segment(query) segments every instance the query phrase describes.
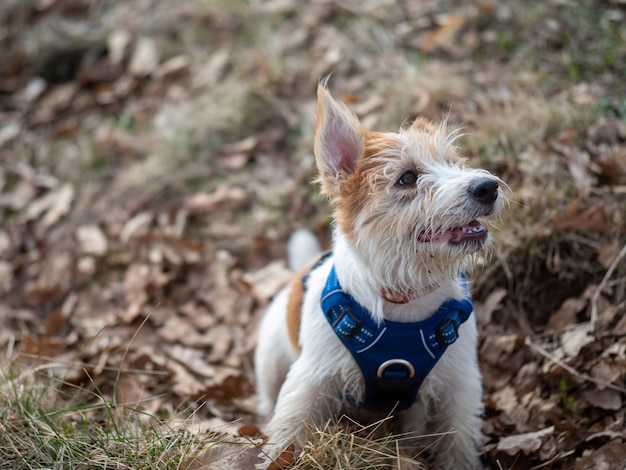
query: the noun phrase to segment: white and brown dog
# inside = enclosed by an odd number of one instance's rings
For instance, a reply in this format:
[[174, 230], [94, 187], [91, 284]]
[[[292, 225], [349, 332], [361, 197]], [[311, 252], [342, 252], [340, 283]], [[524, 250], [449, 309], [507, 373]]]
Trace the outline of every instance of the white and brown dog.
[[[335, 222], [333, 249], [298, 275], [291, 285], [277, 295], [262, 320], [255, 357], [260, 413], [271, 418], [265, 430], [270, 440], [265, 447], [271, 458], [292, 443], [297, 453], [307, 441], [310, 426], [321, 426], [341, 413], [360, 408], [394, 414], [404, 433], [445, 433], [429, 449], [437, 469], [470, 469], [479, 467], [481, 432], [482, 392], [481, 377], [477, 357], [477, 329], [464, 273], [491, 237], [481, 222], [497, 214], [501, 206], [500, 180], [485, 170], [467, 168], [457, 154], [454, 134], [421, 118], [397, 133], [368, 132], [346, 106], [334, 100], [323, 84], [318, 87], [317, 123], [315, 133], [315, 154], [323, 193], [333, 201]], [[290, 242], [297, 257], [314, 254], [305, 246], [315, 246], [304, 232], [297, 232]]]

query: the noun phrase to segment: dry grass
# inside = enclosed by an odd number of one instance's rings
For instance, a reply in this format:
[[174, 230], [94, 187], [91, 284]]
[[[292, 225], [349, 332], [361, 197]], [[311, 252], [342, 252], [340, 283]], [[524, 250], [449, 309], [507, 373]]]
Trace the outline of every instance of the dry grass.
[[312, 439], [293, 468], [297, 470], [329, 470], [352, 469], [388, 468], [396, 470], [428, 470], [426, 465], [418, 452], [421, 443], [422, 449], [428, 447], [426, 443], [443, 436], [392, 435], [387, 429], [387, 420], [378, 421], [368, 426], [361, 426], [344, 417], [339, 423], [328, 424], [322, 429], [311, 430]]
[[139, 409], [113, 403], [110, 398], [91, 392], [89, 401], [77, 397], [86, 395], [87, 391], [46, 376], [46, 365], [30, 368], [20, 367], [15, 364], [8, 365], [5, 361], [0, 378], [0, 459], [7, 468], [18, 469], [43, 468], [68, 469], [107, 468], [149, 469], [156, 468], [170, 469], [187, 468], [189, 460], [207, 448], [221, 442], [216, 434], [193, 434], [181, 428], [170, 427], [163, 418], [159, 418]]

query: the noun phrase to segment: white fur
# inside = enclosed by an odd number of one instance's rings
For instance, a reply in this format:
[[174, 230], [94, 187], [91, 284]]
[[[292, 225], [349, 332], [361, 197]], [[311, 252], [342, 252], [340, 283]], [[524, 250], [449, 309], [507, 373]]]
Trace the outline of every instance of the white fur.
[[[333, 255], [311, 272], [301, 310], [300, 354], [290, 343], [284, 323], [288, 290], [281, 292], [269, 307], [261, 324], [255, 362], [261, 414], [271, 418], [265, 430], [270, 439], [265, 449], [271, 459], [291, 443], [299, 451], [309, 438], [307, 425], [320, 427], [346, 409], [343, 397], [348, 393], [358, 400], [364, 393], [363, 379], [354, 359], [329, 326], [320, 306], [320, 295], [333, 263], [342, 287], [370, 312], [376, 321], [389, 320], [404, 322], [425, 320], [448, 298], [463, 298], [463, 293], [458, 277], [460, 271], [469, 268], [476, 248], [444, 243], [418, 242], [417, 235], [425, 230], [445, 230], [467, 224], [474, 219], [498, 213], [500, 196], [489, 210], [468, 195], [468, 186], [478, 178], [496, 178], [486, 171], [467, 168], [449, 155], [454, 154], [453, 138], [446, 136], [444, 126], [432, 132], [409, 130], [384, 135], [389, 141], [389, 150], [375, 157], [380, 165], [364, 211], [350, 215], [355, 231], [346, 235], [337, 223], [334, 233]], [[405, 433], [451, 433], [434, 441], [429, 451], [438, 469], [471, 469], [479, 467], [481, 432], [482, 388], [477, 356], [477, 328], [473, 314], [459, 329], [459, 339], [449, 347], [421, 387], [416, 403], [410, 408], [394, 414]], [[322, 183], [337, 192], [347, 177], [355, 171], [354, 152], [363, 152], [355, 136], [364, 132], [356, 120], [323, 89], [318, 92], [320, 102], [317, 139], [337, 139], [341, 142], [315, 142]], [[390, 303], [381, 296], [381, 287], [418, 291], [423, 294], [405, 304]], [[397, 187], [396, 182], [407, 168], [419, 169], [421, 176], [410, 194]], [[310, 238], [299, 235], [291, 241], [290, 253], [310, 251]], [[329, 148], [339, 148], [347, 155], [344, 160], [334, 155], [325, 155]]]

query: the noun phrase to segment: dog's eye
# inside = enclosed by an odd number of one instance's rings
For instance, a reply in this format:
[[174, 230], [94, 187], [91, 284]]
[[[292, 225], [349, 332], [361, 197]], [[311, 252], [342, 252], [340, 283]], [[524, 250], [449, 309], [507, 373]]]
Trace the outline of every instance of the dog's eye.
[[418, 176], [418, 174], [412, 171], [406, 171], [400, 178], [397, 183], [398, 185], [403, 186], [408, 186], [413, 185], [417, 182]]

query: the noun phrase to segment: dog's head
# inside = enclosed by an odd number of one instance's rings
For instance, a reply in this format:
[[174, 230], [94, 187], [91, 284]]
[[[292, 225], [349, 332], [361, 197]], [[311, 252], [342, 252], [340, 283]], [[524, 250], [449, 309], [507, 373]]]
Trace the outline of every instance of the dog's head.
[[344, 234], [348, 242], [383, 288], [405, 291], [419, 289], [426, 290], [465, 269], [474, 254], [490, 242], [490, 235], [483, 223], [497, 214], [501, 206], [500, 180], [485, 170], [467, 168], [459, 157], [454, 142], [455, 134], [447, 131], [445, 124], [436, 126], [421, 118], [397, 133], [369, 132], [346, 106], [334, 100], [321, 84], [318, 88], [317, 120], [315, 132], [315, 152], [322, 192], [332, 198], [337, 228]]

